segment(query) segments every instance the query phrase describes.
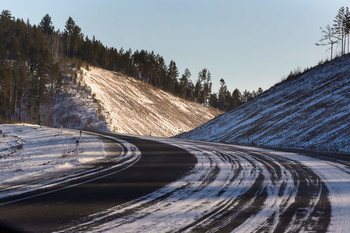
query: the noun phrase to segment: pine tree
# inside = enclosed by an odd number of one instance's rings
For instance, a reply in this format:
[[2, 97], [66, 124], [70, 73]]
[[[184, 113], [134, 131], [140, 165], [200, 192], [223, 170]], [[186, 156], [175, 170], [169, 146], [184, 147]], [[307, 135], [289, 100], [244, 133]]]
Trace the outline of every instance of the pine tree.
[[53, 22], [52, 24], [51, 17], [48, 15], [50, 14], [46, 14], [42, 19], [40, 23], [39, 22], [39, 27], [43, 33], [48, 34], [46, 35], [51, 35], [49, 34], [53, 33], [54, 29]]
[[218, 98], [216, 93], [214, 93], [210, 95], [209, 102], [209, 106], [216, 108], [218, 108]]
[[171, 93], [174, 93], [175, 87], [176, 83], [177, 85], [178, 70], [176, 66], [176, 63], [172, 60], [171, 60], [169, 65], [166, 77], [165, 89]]
[[83, 35], [81, 32], [81, 28], [75, 24], [75, 22], [72, 18], [70, 16], [66, 22], [64, 34], [65, 37], [66, 53], [69, 57], [73, 57], [76, 55], [78, 48], [78, 46], [81, 39], [82, 41]]
[[180, 79], [180, 97], [184, 98], [188, 97], [189, 93], [188, 95], [187, 91], [189, 83], [189, 80], [191, 76], [191, 74], [188, 68], [186, 68]]
[[242, 96], [240, 91], [236, 88], [233, 92], [232, 94], [233, 104], [233, 108], [235, 108], [241, 105], [242, 103]]
[[220, 86], [218, 94], [218, 107], [220, 110], [227, 111], [228, 109], [228, 104], [229, 106], [227, 95], [228, 92], [227, 87], [225, 83], [224, 79], [221, 78], [220, 81]]
[[252, 93], [247, 90], [246, 89], [243, 93], [242, 98], [241, 98], [243, 103], [247, 102], [253, 98], [253, 97]]
[[198, 100], [198, 102], [207, 106], [209, 105], [209, 99], [211, 92], [212, 85], [211, 80], [211, 75], [209, 71], [205, 68], [198, 73], [198, 78], [200, 85], [200, 90], [197, 90], [200, 92]]
[[202, 85], [202, 81], [200, 77], [199, 77], [196, 82], [194, 89], [194, 94], [193, 96], [195, 101], [198, 103], [202, 104], [205, 101], [202, 98], [203, 94], [202, 96], [202, 89], [203, 89]]
[[10, 20], [14, 20], [14, 18], [9, 10], [3, 10], [0, 16], [2, 18], [6, 18]]

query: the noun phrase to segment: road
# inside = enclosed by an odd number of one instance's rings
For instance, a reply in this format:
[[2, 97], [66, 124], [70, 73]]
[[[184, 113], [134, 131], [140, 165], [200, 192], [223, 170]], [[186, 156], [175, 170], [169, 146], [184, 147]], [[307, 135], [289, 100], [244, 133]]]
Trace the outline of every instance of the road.
[[[312, 153], [304, 154], [249, 147], [190, 141], [144, 137], [132, 137], [120, 135], [113, 135], [137, 147], [141, 152], [141, 157], [120, 167], [97, 174], [93, 178], [104, 176], [85, 183], [86, 178], [74, 181], [82, 184], [47, 194], [0, 206], [0, 217], [23, 229], [38, 232], [52, 231], [71, 232], [250, 232], [347, 232], [350, 227], [350, 165], [348, 157], [343, 155]], [[114, 166], [113, 162], [104, 162], [94, 166], [107, 167]]]
[[[124, 168], [129, 164], [106, 171], [102, 170], [117, 165], [121, 162], [120, 161], [114, 162], [111, 158], [93, 166], [102, 172], [84, 178], [75, 180], [63, 186], [74, 186], [66, 189], [61, 189], [61, 186], [29, 193], [22, 195], [0, 200], [0, 219], [9, 224], [22, 231], [39, 232], [50, 232], [61, 228], [75, 220], [106, 209], [121, 204], [148, 194], [181, 177], [195, 165], [196, 159], [186, 151], [177, 147], [161, 143], [126, 136], [118, 135], [118, 138], [126, 140], [136, 146], [142, 153], [139, 160], [127, 169]], [[120, 150], [120, 146], [115, 142], [115, 154], [113, 155], [113, 148], [110, 148], [110, 156], [122, 156]], [[87, 183], [83, 183], [86, 179], [91, 181]]]

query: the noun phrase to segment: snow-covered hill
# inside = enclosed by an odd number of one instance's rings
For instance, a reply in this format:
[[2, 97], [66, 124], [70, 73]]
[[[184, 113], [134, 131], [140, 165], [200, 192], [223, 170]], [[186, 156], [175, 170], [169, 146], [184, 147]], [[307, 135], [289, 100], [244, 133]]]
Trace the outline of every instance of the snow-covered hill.
[[350, 152], [350, 56], [346, 55], [326, 64], [317, 66], [295, 79], [285, 81], [279, 84], [238, 108], [219, 117], [190, 132], [178, 136], [179, 138], [243, 144], [251, 144], [287, 148], [300, 148], [312, 150]]
[[184, 132], [191, 130], [218, 116], [221, 112], [217, 110], [203, 106], [199, 104], [181, 99], [150, 85], [118, 73], [109, 71], [95, 67], [90, 67], [89, 70], [82, 69], [82, 74], [79, 78], [91, 89], [95, 99], [100, 103], [101, 108], [100, 113], [106, 121], [108, 130], [123, 133], [169, 137]]
[[65, 128], [83, 129], [101, 131], [108, 131], [107, 124], [103, 116], [100, 114], [102, 109], [100, 105], [93, 97], [91, 92], [91, 88], [85, 85], [81, 81], [75, 82], [72, 76], [67, 75], [64, 80], [64, 86], [58, 97], [55, 101], [55, 103], [52, 109], [53, 126], [60, 128], [62, 124]]

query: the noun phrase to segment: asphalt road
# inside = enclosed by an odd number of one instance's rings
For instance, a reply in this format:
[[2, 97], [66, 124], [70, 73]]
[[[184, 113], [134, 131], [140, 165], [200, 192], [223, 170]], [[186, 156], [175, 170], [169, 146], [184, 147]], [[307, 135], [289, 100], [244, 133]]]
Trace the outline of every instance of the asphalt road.
[[[186, 151], [177, 147], [157, 142], [121, 135], [110, 134], [113, 136], [127, 141], [135, 145], [141, 152], [141, 158], [132, 166], [124, 170], [121, 166], [103, 174], [99, 173], [97, 177], [104, 176], [105, 177], [94, 180], [95, 177], [88, 177], [91, 181], [85, 184], [83, 179], [77, 179], [72, 183], [64, 184], [69, 187], [75, 183], [83, 183], [66, 189], [57, 190], [59, 187], [39, 191], [0, 200], [0, 218], [3, 223], [15, 228], [21, 232], [50, 232], [62, 229], [89, 215], [124, 203], [135, 199], [155, 191], [169, 183], [183, 177], [197, 162], [196, 158]], [[110, 156], [121, 156], [120, 147], [116, 142], [115, 148], [110, 148]], [[101, 168], [114, 166], [116, 162], [106, 161], [95, 165]], [[41, 195], [44, 191], [47, 194]], [[5, 202], [10, 203], [4, 205]]]
[[[0, 200], [0, 218], [23, 231], [46, 232], [63, 230], [65, 232], [105, 232], [208, 232], [301, 232], [347, 232], [350, 226], [349, 216], [343, 214], [350, 211], [350, 201], [346, 187], [350, 182], [350, 165], [348, 156], [324, 153], [300, 152], [300, 155], [257, 148], [202, 142], [167, 139], [149, 140], [141, 138], [118, 135], [117, 137], [135, 145], [141, 152], [140, 160], [108, 170], [103, 169], [115, 166], [116, 162], [112, 158], [123, 155], [120, 145], [104, 139], [104, 144], [108, 149], [107, 160], [93, 165], [103, 171], [87, 178], [92, 181], [55, 192], [19, 201], [17, 200], [42, 193], [42, 191]], [[85, 178], [74, 180], [75, 183], [87, 182]], [[3, 205], [6, 201], [11, 203]], [[101, 176], [104, 178], [94, 179]]]

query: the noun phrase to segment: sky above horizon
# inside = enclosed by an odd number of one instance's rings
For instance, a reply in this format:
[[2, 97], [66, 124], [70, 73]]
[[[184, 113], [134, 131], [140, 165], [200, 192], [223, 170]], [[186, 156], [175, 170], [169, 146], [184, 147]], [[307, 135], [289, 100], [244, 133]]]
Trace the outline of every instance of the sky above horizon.
[[320, 26], [331, 24], [340, 6], [350, 6], [349, 1], [341, 0], [264, 0], [249, 0], [245, 1], [233, 0], [219, 0], [215, 1], [201, 0], [134, 0], [130, 1], [114, 0], [30, 0], [1, 0], [1, 10], [10, 10], [13, 16], [17, 18], [29, 19], [31, 24], [38, 24], [47, 12], [51, 17], [55, 28], [63, 31], [65, 23], [70, 15], [85, 35], [92, 39], [93, 35], [105, 45], [111, 47], [138, 50], [143, 49], [157, 53], [164, 57], [167, 64], [174, 59], [181, 75], [186, 67], [191, 71], [193, 82], [197, 80], [198, 72], [205, 67], [211, 72], [214, 92], [219, 88], [219, 79], [224, 78], [230, 92], [237, 88], [241, 90], [256, 90], [260, 87], [266, 90], [298, 67], [302, 69], [316, 65], [321, 60], [330, 57], [326, 47], [320, 47], [314, 46], [321, 37]]

